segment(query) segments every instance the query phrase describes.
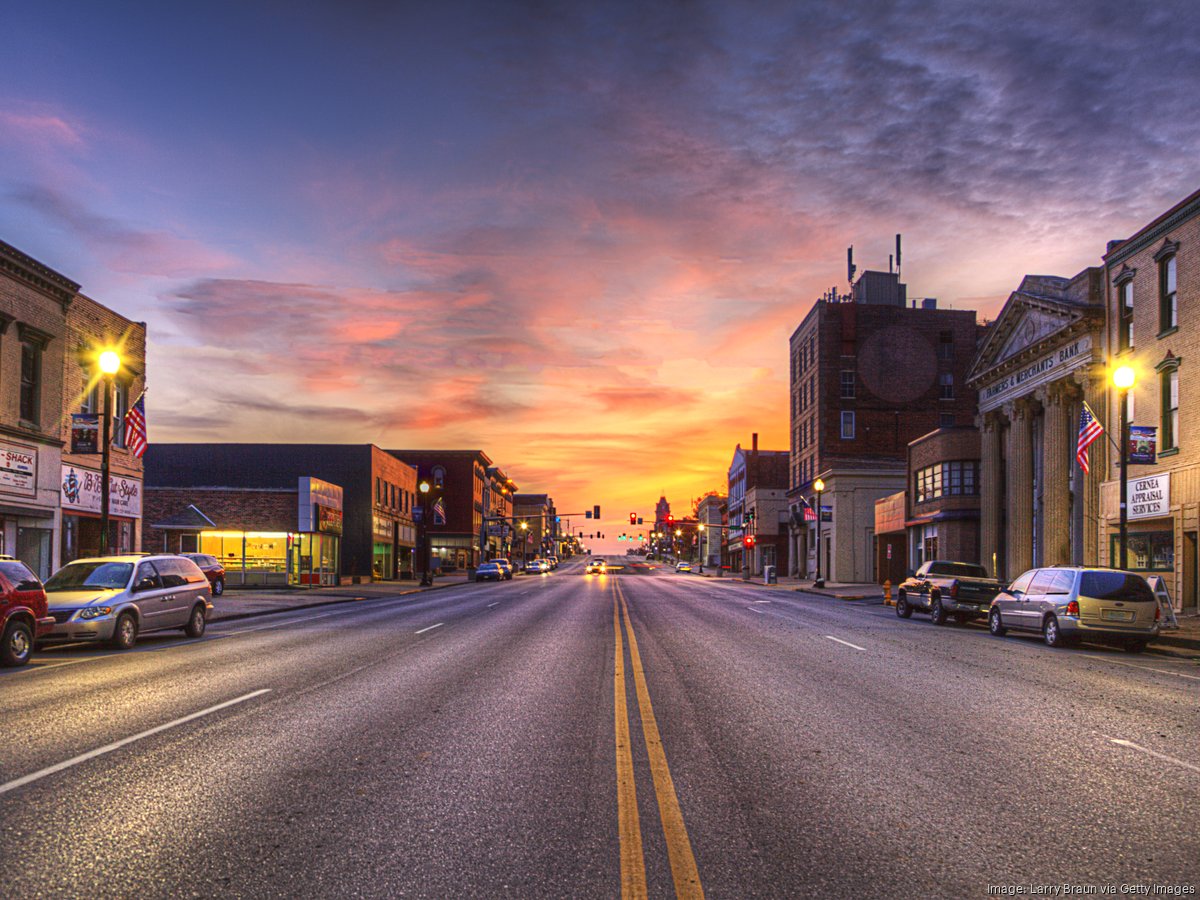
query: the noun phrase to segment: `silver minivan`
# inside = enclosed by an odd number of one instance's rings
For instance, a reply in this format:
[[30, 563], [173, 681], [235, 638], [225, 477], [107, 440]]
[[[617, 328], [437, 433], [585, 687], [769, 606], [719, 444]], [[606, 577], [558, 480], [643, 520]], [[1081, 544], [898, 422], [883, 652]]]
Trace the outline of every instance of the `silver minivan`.
[[1106, 568], [1057, 566], [1027, 571], [993, 599], [989, 609], [989, 628], [993, 635], [1002, 636], [1010, 629], [1040, 632], [1048, 645], [1059, 648], [1085, 640], [1120, 644], [1129, 652], [1141, 652], [1159, 633], [1159, 605], [1146, 579], [1136, 573]]
[[128, 555], [76, 560], [59, 569], [45, 584], [49, 610], [55, 621], [53, 632], [38, 643], [47, 644], [74, 642], [107, 642], [117, 649], [128, 649], [134, 646], [139, 633], [180, 628], [190, 637], [202, 637], [212, 607], [209, 582], [197, 565], [189, 559], [173, 555]]

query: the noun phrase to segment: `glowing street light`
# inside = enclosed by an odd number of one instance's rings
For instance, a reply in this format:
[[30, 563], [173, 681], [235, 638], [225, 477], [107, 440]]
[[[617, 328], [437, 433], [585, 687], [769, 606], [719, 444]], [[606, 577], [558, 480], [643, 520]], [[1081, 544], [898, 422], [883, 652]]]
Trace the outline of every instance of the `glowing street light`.
[[814, 588], [823, 588], [825, 584], [821, 572], [821, 544], [822, 518], [821, 497], [826, 485], [822, 479], [818, 478], [813, 482], [813, 487], [816, 492], [816, 553], [817, 557], [816, 578], [813, 585]]
[[429, 518], [431, 514], [428, 502], [428, 497], [431, 487], [429, 481], [424, 479], [417, 485], [422, 498], [422, 507], [421, 528], [423, 539], [423, 547], [424, 565], [420, 585], [429, 586], [433, 585], [432, 569], [431, 537], [429, 531]]
[[110, 480], [112, 409], [112, 398], [115, 376], [121, 370], [122, 361], [118, 352], [110, 348], [102, 351], [98, 356], [97, 363], [103, 377], [104, 393], [103, 414], [101, 476], [101, 514], [100, 555], [105, 556], [109, 553], [110, 501]]

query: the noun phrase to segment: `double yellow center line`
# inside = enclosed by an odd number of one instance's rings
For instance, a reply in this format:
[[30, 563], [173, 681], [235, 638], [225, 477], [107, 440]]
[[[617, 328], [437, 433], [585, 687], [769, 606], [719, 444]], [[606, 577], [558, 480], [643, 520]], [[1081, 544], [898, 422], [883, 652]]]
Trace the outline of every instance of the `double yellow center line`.
[[677, 898], [703, 898], [704, 894], [653, 710], [637, 644], [625, 599], [618, 583], [613, 581], [613, 615], [615, 643], [614, 692], [616, 759], [622, 898], [646, 898], [647, 894], [645, 864], [637, 802], [626, 694], [625, 657], [621, 625], [622, 617], [629, 644], [631, 666], [647, 752]]

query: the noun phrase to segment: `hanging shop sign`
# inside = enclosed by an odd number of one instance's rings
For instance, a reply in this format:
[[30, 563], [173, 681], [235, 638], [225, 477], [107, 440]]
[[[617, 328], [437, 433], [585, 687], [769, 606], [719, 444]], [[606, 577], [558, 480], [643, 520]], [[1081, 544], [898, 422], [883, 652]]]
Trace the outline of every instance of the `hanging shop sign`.
[[1164, 473], [1130, 480], [1128, 486], [1127, 510], [1129, 519], [1140, 519], [1164, 517], [1170, 515], [1170, 473]]
[[[102, 485], [100, 472], [86, 468], [63, 464], [61, 468], [62, 475], [60, 485], [61, 505], [64, 512], [76, 512], [101, 513]], [[140, 519], [142, 515], [142, 483], [138, 480], [118, 475], [109, 475], [109, 515]]]
[[1157, 426], [1130, 426], [1129, 443], [1127, 451], [1127, 457], [1130, 464], [1141, 465], [1152, 465], [1156, 463]]
[[71, 416], [71, 453], [76, 454], [96, 454], [100, 452], [100, 415], [93, 413], [78, 413]]
[[315, 504], [315, 517], [319, 532], [335, 534], [343, 534], [343, 513], [341, 509], [337, 509], [319, 504]]
[[37, 449], [0, 441], [0, 492], [33, 498], [37, 496]]

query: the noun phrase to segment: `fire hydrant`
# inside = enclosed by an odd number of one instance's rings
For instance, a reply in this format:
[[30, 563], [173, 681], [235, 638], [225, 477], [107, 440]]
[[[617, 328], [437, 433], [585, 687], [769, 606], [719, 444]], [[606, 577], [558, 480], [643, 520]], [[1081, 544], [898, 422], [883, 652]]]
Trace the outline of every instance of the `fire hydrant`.
[[883, 584], [884, 596], [884, 601], [886, 606], [893, 606], [891, 591], [891, 584], [890, 580], [886, 580]]

